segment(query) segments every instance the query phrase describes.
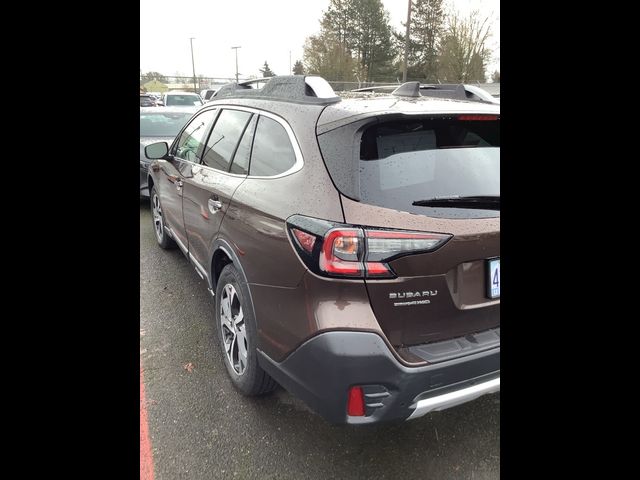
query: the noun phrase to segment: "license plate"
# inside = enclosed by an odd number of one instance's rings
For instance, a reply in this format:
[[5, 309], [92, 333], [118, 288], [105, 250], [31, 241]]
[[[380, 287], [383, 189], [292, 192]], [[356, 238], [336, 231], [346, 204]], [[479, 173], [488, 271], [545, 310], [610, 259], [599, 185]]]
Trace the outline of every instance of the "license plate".
[[500, 298], [500, 258], [496, 258], [487, 260], [487, 294], [488, 298], [493, 299]]

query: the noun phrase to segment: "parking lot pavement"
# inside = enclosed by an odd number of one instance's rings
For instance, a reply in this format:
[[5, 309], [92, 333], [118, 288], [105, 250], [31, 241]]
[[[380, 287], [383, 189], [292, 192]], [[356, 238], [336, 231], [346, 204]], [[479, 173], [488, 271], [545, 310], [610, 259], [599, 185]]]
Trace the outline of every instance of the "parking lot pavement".
[[332, 426], [311, 412], [299, 401], [281, 389], [268, 396], [255, 399], [243, 397], [236, 392], [228, 379], [214, 336], [213, 303], [205, 285], [179, 250], [164, 251], [157, 246], [152, 228], [151, 215], [146, 203], [140, 203], [140, 352], [155, 479], [381, 479], [498, 479], [500, 474], [500, 395], [488, 395], [469, 403], [408, 422], [365, 427]]

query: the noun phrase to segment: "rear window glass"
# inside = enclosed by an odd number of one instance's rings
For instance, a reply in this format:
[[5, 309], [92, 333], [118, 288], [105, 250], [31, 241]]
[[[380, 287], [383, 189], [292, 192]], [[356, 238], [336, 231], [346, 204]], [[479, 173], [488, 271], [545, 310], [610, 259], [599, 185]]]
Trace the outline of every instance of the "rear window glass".
[[[388, 122], [374, 125], [363, 132], [360, 146], [359, 179], [360, 200], [367, 203], [414, 213], [427, 213], [432, 207], [414, 206], [413, 202], [440, 197], [465, 196], [500, 196], [500, 139], [499, 120], [475, 120], [463, 121], [450, 119], [430, 120]], [[470, 216], [488, 216], [486, 210]], [[494, 211], [491, 216], [498, 215]]]
[[175, 137], [186, 122], [191, 117], [191, 113], [169, 113], [160, 111], [158, 112], [140, 113], [140, 137]]
[[174, 94], [166, 96], [166, 106], [187, 106], [202, 105], [202, 102], [199, 96], [195, 95], [181, 95]]

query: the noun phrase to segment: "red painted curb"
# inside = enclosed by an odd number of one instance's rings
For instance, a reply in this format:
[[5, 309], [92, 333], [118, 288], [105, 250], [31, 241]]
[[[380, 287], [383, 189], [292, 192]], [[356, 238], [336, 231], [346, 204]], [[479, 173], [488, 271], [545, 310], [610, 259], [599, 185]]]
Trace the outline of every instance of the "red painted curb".
[[153, 459], [151, 445], [151, 440], [149, 434], [145, 393], [142, 366], [140, 369], [140, 480], [153, 480], [154, 476]]

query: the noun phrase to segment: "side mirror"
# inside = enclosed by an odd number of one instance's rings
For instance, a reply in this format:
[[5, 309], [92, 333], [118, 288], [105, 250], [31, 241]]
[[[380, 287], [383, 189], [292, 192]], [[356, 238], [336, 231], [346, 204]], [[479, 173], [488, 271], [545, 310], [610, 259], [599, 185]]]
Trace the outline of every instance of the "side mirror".
[[168, 153], [168, 146], [167, 142], [158, 142], [145, 146], [145, 156], [149, 159], [153, 160], [154, 159], [160, 159], [165, 157]]

